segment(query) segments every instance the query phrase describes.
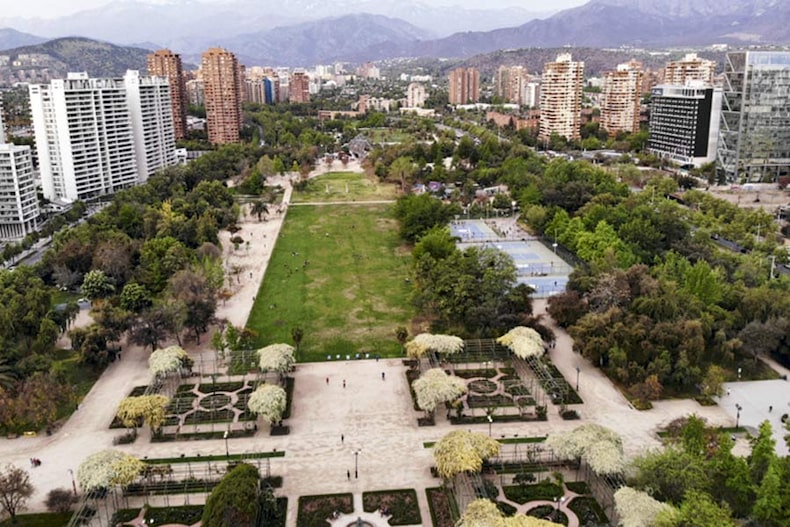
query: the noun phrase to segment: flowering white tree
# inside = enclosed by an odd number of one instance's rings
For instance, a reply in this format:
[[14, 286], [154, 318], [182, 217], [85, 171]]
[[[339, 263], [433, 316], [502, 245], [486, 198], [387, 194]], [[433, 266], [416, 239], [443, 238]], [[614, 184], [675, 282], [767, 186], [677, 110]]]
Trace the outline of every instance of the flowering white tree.
[[460, 520], [456, 523], [456, 527], [554, 527], [560, 525], [546, 520], [533, 517], [522, 514], [517, 514], [511, 517], [504, 517], [502, 513], [497, 507], [495, 503], [487, 499], [478, 499], [471, 502], [466, 509]]
[[639, 491], [629, 487], [622, 487], [614, 493], [615, 508], [620, 519], [621, 527], [652, 527], [656, 525], [656, 520], [659, 514], [663, 513], [672, 509], [670, 505], [657, 501], [645, 492]]
[[417, 334], [414, 339], [406, 343], [405, 347], [407, 354], [410, 358], [421, 358], [430, 351], [442, 354], [453, 354], [458, 353], [463, 350], [463, 341], [460, 337], [448, 335], [435, 335], [427, 333]]
[[172, 346], [154, 351], [149, 358], [149, 366], [152, 373], [157, 376], [162, 375], [177, 371], [183, 366], [189, 362], [188, 354], [179, 346]]
[[295, 347], [282, 343], [277, 343], [265, 347], [258, 350], [259, 362], [259, 366], [262, 371], [273, 371], [278, 373], [283, 376], [289, 371], [295, 362]]
[[446, 479], [450, 479], [456, 474], [463, 472], [479, 472], [482, 467], [483, 460], [499, 453], [500, 445], [497, 441], [483, 434], [468, 431], [458, 430], [446, 434], [434, 447], [434, 457], [439, 475]]
[[518, 357], [524, 359], [533, 356], [541, 356], [544, 352], [544, 341], [538, 332], [532, 328], [521, 326], [516, 326], [507, 333], [497, 339], [498, 343], [509, 348]]
[[572, 460], [583, 458], [597, 474], [611, 474], [623, 472], [625, 464], [621, 436], [607, 428], [596, 424], [586, 424], [578, 427], [572, 431], [563, 433], [550, 434], [544, 445], [551, 449], [559, 458]]
[[133, 482], [139, 475], [144, 467], [144, 463], [135, 457], [117, 450], [104, 450], [93, 454], [84, 460], [79, 467], [77, 473], [77, 479], [83, 491], [88, 492], [98, 489], [111, 487], [117, 485], [126, 486]]
[[268, 384], [260, 385], [251, 395], [247, 404], [248, 408], [254, 413], [261, 416], [267, 422], [271, 424], [281, 421], [283, 413], [286, 407], [287, 398], [285, 390], [279, 386]]
[[165, 421], [165, 410], [169, 402], [169, 398], [163, 395], [155, 394], [156, 395], [131, 396], [123, 399], [119, 405], [117, 415], [124, 425], [130, 428], [132, 427], [136, 428], [139, 418], [142, 418], [150, 427], [152, 431], [156, 432]]
[[417, 404], [420, 409], [428, 413], [433, 413], [439, 404], [455, 400], [467, 391], [467, 386], [464, 380], [456, 376], [447, 375], [445, 371], [441, 368], [434, 368], [423, 373], [421, 377], [415, 380], [412, 385], [417, 398]]

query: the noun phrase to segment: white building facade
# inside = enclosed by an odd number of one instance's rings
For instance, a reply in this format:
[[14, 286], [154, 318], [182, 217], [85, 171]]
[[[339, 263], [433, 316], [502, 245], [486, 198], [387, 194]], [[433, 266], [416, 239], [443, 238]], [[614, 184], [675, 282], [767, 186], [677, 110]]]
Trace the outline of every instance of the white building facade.
[[31, 109], [39, 158], [42, 187], [45, 199], [70, 201], [83, 200], [115, 192], [141, 183], [157, 170], [176, 163], [172, 113], [169, 100], [169, 87], [165, 78], [142, 77], [136, 71], [120, 79], [90, 79], [86, 73], [70, 73], [66, 79], [53, 80], [49, 85], [29, 85]]

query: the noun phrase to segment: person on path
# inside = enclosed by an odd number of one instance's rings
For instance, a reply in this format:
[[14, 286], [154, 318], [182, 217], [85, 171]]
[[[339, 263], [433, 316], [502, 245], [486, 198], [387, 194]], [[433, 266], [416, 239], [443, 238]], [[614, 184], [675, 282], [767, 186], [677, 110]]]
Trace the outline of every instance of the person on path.
[[347, 470], [347, 480], [351, 481], [350, 480], [350, 470]]
[[326, 383], [328, 386], [329, 382], [329, 377], [326, 377]]
[[341, 434], [341, 444], [345, 443], [344, 442], [344, 434]]
[[385, 379], [385, 372], [382, 372], [381, 375], [382, 380], [384, 381]]
[[342, 383], [343, 388], [345, 389], [346, 387], [346, 380], [344, 379]]

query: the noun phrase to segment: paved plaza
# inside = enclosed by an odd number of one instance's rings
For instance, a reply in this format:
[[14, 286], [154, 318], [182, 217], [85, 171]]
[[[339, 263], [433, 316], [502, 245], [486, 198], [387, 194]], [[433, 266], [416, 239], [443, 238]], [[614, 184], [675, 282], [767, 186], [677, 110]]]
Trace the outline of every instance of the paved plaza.
[[[435, 441], [459, 427], [451, 425], [440, 410], [436, 415], [436, 427], [417, 427], [417, 418], [423, 415], [413, 409], [402, 359], [375, 360], [369, 359], [300, 364], [296, 366], [292, 417], [286, 421], [291, 435], [271, 437], [265, 425], [252, 437], [231, 439], [228, 446], [231, 453], [283, 450], [286, 456], [271, 459], [271, 474], [283, 476], [283, 485], [276, 493], [288, 497], [287, 526], [295, 526], [299, 496], [345, 492], [352, 492], [356, 503], [361, 503], [362, 491], [416, 489], [423, 525], [431, 525], [425, 489], [442, 483], [429, 472], [433, 462], [431, 449], [423, 447], [425, 441]], [[549, 405], [547, 422], [493, 423], [493, 437], [536, 436], [573, 429], [591, 421], [611, 428], [622, 435], [627, 456], [635, 456], [660, 446], [656, 431], [678, 417], [696, 413], [713, 425], [733, 426], [735, 418], [730, 401], [742, 404], [741, 422], [755, 427], [771, 403], [775, 407], [767, 415], [775, 425], [782, 413], [790, 410], [786, 381], [735, 383], [724, 406], [703, 407], [692, 400], [659, 401], [651, 411], [637, 412], [601, 372], [573, 351], [570, 336], [554, 326], [558, 343], [550, 351], [551, 358], [569, 382], [575, 385], [578, 374], [579, 393], [586, 403], [577, 407], [581, 421], [562, 421], [555, 406]], [[181, 455], [225, 455], [225, 441], [216, 440], [151, 443], [145, 429], [134, 444], [113, 447], [113, 441], [122, 431], [108, 429], [120, 401], [136, 386], [150, 383], [147, 359], [151, 351], [124, 344], [123, 360], [111, 364], [73, 415], [54, 435], [0, 440], [0, 459], [28, 469], [32, 456], [43, 460], [40, 467], [29, 469], [36, 491], [30, 503], [31, 511], [43, 511], [46, 494], [53, 488], [71, 488], [72, 474], [87, 456], [102, 449], [115, 448], [140, 457], [177, 457]], [[234, 251], [223, 232], [226, 263], [245, 267], [231, 299], [219, 306], [218, 315], [239, 326], [245, 323], [262, 280], [273, 245], [283, 221], [284, 213], [262, 222], [248, 215], [239, 224], [252, 240], [249, 250]], [[186, 346], [191, 356], [211, 360], [214, 355], [205, 336], [202, 343]], [[546, 301], [539, 299], [533, 303], [536, 314], [545, 314]], [[489, 431], [488, 423], [463, 427], [485, 433]], [[77, 324], [89, 322], [87, 311], [81, 312]], [[189, 503], [199, 502], [203, 498], [192, 496]], [[361, 515], [361, 509], [350, 516], [354, 520]], [[179, 505], [178, 496], [168, 502]], [[291, 191], [288, 186], [286, 204]]]

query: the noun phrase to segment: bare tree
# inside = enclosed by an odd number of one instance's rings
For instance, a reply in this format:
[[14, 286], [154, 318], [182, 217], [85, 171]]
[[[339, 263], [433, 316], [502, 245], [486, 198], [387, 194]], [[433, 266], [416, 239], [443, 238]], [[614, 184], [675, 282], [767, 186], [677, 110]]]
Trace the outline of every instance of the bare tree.
[[0, 504], [9, 515], [13, 524], [15, 524], [17, 512], [25, 509], [27, 501], [33, 493], [34, 489], [27, 471], [9, 464], [0, 473]]

